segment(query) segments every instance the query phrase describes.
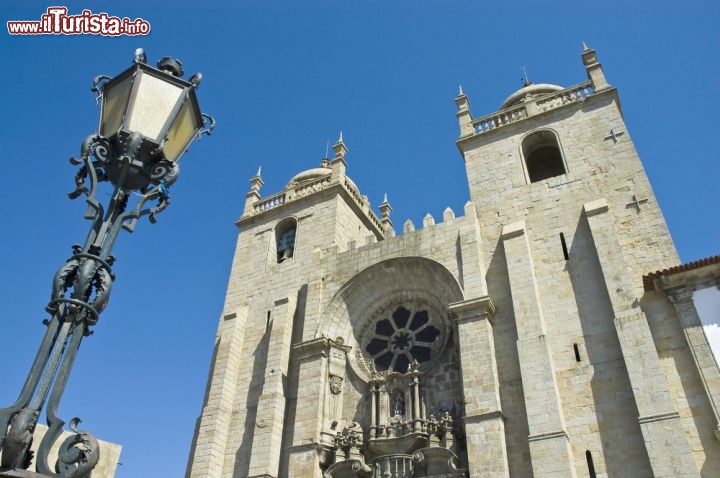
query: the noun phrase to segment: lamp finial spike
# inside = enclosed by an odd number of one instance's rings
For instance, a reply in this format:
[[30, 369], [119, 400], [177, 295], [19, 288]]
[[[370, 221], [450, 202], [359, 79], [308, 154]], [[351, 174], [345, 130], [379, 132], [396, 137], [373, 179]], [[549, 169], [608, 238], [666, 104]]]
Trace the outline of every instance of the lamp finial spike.
[[140, 63], [145, 64], [147, 61], [147, 57], [145, 52], [143, 48], [137, 48], [135, 51], [133, 61], [135, 63]]

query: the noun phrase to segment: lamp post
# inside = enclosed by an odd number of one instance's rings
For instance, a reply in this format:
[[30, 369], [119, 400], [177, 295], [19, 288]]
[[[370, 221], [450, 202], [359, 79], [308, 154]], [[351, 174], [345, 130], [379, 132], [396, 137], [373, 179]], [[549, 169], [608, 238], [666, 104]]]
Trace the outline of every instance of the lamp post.
[[[159, 61], [156, 68], [147, 65], [144, 50], [137, 49], [132, 66], [114, 78], [103, 76], [95, 78], [93, 88], [102, 99], [98, 134], [91, 135], [82, 143], [80, 157], [69, 160], [80, 168], [75, 177], [76, 189], [68, 195], [72, 200], [84, 195], [89, 208], [84, 216], [92, 222], [84, 245], [73, 245], [73, 254], [54, 276], [50, 301], [46, 309], [51, 317], [44, 321], [47, 329], [17, 401], [9, 407], [0, 409], [0, 477], [28, 477], [77, 478], [87, 477], [99, 460], [98, 442], [92, 434], [77, 429], [79, 418], [73, 418], [68, 426], [74, 433], [60, 444], [58, 460], [52, 470], [48, 464], [48, 454], [62, 432], [63, 422], [56, 412], [82, 339], [89, 335], [108, 301], [114, 277], [111, 268], [114, 261], [111, 251], [121, 229], [132, 232], [138, 219], [147, 215], [152, 223], [169, 204], [169, 188], [177, 179], [179, 171], [178, 160], [191, 143], [214, 129], [214, 119], [200, 112], [196, 91], [202, 77], [199, 73], [184, 81], [181, 62], [167, 57]], [[42, 409], [46, 408], [48, 431], [41, 441], [36, 458], [30, 449], [35, 428]], [[108, 204], [104, 206], [98, 199], [98, 188], [104, 181], [113, 189]], [[34, 457], [37, 472], [29, 471]], [[136, 197], [134, 204], [130, 204], [131, 196]]]

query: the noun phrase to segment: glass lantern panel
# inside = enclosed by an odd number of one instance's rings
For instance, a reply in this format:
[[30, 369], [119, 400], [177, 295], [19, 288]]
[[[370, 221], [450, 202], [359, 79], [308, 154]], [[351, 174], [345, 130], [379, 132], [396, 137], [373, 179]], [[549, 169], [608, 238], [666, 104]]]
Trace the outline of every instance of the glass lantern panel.
[[106, 86], [103, 91], [103, 105], [100, 126], [100, 133], [102, 136], [109, 137], [117, 133], [121, 127], [125, 110], [132, 87], [133, 75], [128, 75], [127, 77], [115, 84]]
[[165, 125], [183, 92], [183, 88], [151, 75], [144, 72], [139, 72], [134, 91], [134, 95], [129, 106], [125, 127], [129, 132], [138, 132], [147, 138], [157, 142], [161, 140], [160, 135]]
[[171, 126], [168, 131], [165, 143], [163, 145], [163, 150], [167, 159], [171, 161], [177, 160], [184, 152], [187, 146], [194, 137], [198, 130], [202, 127], [202, 123], [198, 119], [199, 115], [195, 104], [192, 98], [188, 98], [180, 109], [175, 121]]

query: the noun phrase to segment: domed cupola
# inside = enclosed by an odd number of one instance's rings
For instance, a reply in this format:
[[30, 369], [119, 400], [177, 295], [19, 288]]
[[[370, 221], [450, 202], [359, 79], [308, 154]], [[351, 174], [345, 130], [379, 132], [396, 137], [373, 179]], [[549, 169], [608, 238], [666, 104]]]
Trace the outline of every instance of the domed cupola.
[[551, 84], [534, 84], [529, 82], [524, 86], [516, 91], [505, 100], [500, 107], [501, 110], [545, 96], [554, 93], [564, 90], [564, 88], [560, 86]]
[[312, 168], [301, 172], [292, 177], [285, 187], [286, 190], [303, 184], [309, 182], [329, 176], [332, 174], [332, 169], [329, 160], [325, 159], [321, 162], [321, 166], [317, 168]]

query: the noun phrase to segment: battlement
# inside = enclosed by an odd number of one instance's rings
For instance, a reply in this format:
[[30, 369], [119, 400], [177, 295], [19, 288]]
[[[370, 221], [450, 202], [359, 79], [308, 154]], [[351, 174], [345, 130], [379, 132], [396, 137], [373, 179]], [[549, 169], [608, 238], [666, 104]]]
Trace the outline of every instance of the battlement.
[[[403, 224], [403, 228], [401, 233], [397, 235], [391, 235], [387, 234], [382, 242], [384, 247], [388, 247], [392, 249], [401, 249], [407, 241], [416, 240], [421, 240], [428, 235], [432, 235], [447, 236], [453, 240], [457, 237], [457, 229], [465, 222], [467, 218], [474, 221], [475, 215], [475, 209], [473, 203], [469, 201], [465, 204], [463, 216], [456, 216], [453, 210], [448, 206], [443, 212], [442, 221], [436, 223], [434, 217], [429, 213], [425, 215], [421, 226], [416, 228], [412, 220], [408, 218]], [[347, 245], [347, 251], [352, 251], [361, 252], [365, 249], [370, 249], [377, 246], [378, 242], [374, 236], [367, 236], [364, 244], [358, 244], [353, 241]]]

